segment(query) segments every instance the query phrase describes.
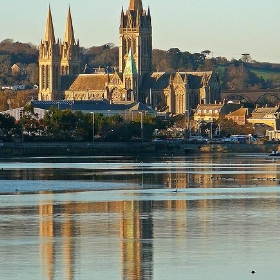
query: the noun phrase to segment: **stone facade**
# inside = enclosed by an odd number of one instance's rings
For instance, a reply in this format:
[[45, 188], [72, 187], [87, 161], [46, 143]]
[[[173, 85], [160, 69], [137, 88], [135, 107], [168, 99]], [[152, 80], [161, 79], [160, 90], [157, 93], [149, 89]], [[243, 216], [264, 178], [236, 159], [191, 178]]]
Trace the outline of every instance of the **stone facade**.
[[197, 107], [198, 104], [208, 104], [215, 103], [215, 101], [220, 100], [220, 92], [219, 79], [217, 75], [211, 71], [206, 72], [178, 72], [173, 74], [162, 72], [156, 72], [152, 73], [148, 76], [146, 76], [143, 82], [142, 92], [142, 96], [146, 97], [146, 102], [161, 111], [167, 111], [173, 114], [184, 114], [193, 110]]
[[210, 123], [214, 121], [214, 120], [218, 120], [220, 117], [224, 117], [232, 112], [236, 111], [236, 110], [240, 109], [241, 105], [242, 104], [227, 103], [229, 104], [220, 103], [218, 104], [202, 104], [198, 105], [194, 113], [194, 121], [197, 122], [208, 122]]
[[70, 8], [69, 8], [66, 25], [64, 41], [61, 43], [55, 39], [52, 16], [50, 6], [49, 8], [46, 25], [45, 36], [39, 46], [39, 92], [38, 99], [43, 101], [46, 100], [50, 100], [63, 99], [64, 95], [61, 92], [61, 81], [63, 76], [77, 76], [80, 72], [80, 50], [79, 43], [75, 41]]
[[271, 128], [268, 130], [279, 130], [280, 128], [280, 109], [279, 105], [274, 107], [268, 107], [260, 108], [258, 107], [253, 110], [252, 115], [251, 117], [247, 119], [247, 122], [255, 126], [262, 124], [265, 125]]
[[191, 110], [196, 108], [198, 104], [207, 104], [220, 101], [221, 93], [218, 76], [213, 71], [201, 72], [188, 72], [164, 73], [152, 72], [152, 29], [150, 9], [144, 10], [141, 0], [130, 0], [126, 13], [122, 8], [119, 32], [120, 39], [119, 52], [119, 69], [113, 73], [79, 74], [79, 44], [75, 42], [70, 9], [68, 15], [64, 43], [60, 44], [55, 41], [50, 8], [48, 16], [45, 37], [41, 44], [39, 62], [40, 79], [39, 100], [53, 100], [57, 99], [76, 100], [98, 100], [107, 99], [110, 103], [125, 104], [138, 102], [145, 103], [162, 112], [168, 112], [174, 114], [190, 114]]

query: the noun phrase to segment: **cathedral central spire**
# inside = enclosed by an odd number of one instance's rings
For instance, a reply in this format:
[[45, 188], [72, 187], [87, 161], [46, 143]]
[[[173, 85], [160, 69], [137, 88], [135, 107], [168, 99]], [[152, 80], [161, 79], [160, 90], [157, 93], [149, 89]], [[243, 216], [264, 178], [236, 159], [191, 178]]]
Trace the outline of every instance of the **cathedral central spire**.
[[142, 11], [143, 9], [142, 0], [130, 0], [129, 9], [129, 10], [134, 11]]
[[[151, 72], [152, 66], [152, 30], [151, 17], [150, 10], [146, 11], [143, 8], [142, 0], [130, 0], [128, 9], [125, 14], [123, 10], [121, 11], [120, 32], [119, 62], [119, 71], [121, 74], [125, 70], [126, 62], [130, 55], [130, 50], [133, 55], [138, 75], [141, 77], [145, 74]], [[141, 87], [141, 78], [139, 80], [139, 84]]]

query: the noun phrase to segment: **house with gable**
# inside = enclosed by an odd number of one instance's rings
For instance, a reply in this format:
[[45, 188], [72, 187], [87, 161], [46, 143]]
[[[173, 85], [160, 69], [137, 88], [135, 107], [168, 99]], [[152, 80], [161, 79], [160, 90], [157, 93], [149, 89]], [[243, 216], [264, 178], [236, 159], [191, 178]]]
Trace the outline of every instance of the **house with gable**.
[[242, 107], [230, 113], [225, 115], [226, 120], [227, 119], [230, 119], [237, 123], [237, 124], [241, 125], [245, 125], [247, 123], [247, 119], [250, 117], [253, 110], [252, 108], [246, 108]]
[[255, 126], [262, 125], [264, 125], [271, 129], [268, 130], [279, 130], [280, 128], [280, 109], [279, 105], [274, 107], [266, 107], [260, 108], [262, 107], [257, 107], [253, 110], [252, 115], [251, 117], [247, 119], [248, 123], [249, 123]]

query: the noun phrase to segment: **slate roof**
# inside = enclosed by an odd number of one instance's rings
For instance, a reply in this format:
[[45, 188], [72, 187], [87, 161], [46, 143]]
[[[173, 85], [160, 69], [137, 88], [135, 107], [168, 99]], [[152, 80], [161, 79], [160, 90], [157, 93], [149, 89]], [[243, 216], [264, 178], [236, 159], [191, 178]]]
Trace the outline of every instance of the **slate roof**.
[[196, 112], [197, 114], [198, 110], [204, 111], [202, 110], [208, 110], [206, 111], [213, 110], [217, 110], [223, 114], [228, 114], [239, 109], [241, 105], [239, 104], [199, 104], [197, 107]]
[[203, 80], [208, 84], [210, 81], [213, 74], [213, 72], [211, 71], [206, 71], [202, 72], [182, 72], [179, 74], [184, 75], [186, 74], [188, 79], [189, 88], [192, 89], [198, 89], [202, 86]]
[[62, 110], [69, 109], [73, 110], [74, 111], [96, 111], [94, 112], [103, 111], [120, 111], [131, 110], [135, 111], [137, 110], [146, 111], [150, 111], [151, 109], [147, 106], [141, 103], [135, 104], [112, 104], [110, 103], [106, 100], [96, 100], [82, 101], [84, 100], [74, 101], [61, 100], [51, 101], [37, 101], [33, 100], [35, 101], [31, 101], [31, 103], [34, 107], [46, 110], [48, 110], [52, 107], [56, 107]]
[[72, 101], [61, 100], [43, 101], [31, 100], [30, 103], [36, 108], [45, 109], [43, 110], [48, 110], [52, 107], [56, 107], [62, 110], [68, 109], [72, 109], [71, 108]]
[[170, 75], [169, 73], [161, 72], [153, 72], [153, 73], [149, 75], [145, 75], [143, 81], [143, 87], [142, 87], [144, 90], [151, 89], [151, 88], [157, 90], [157, 89], [159, 90], [164, 89], [168, 87], [170, 83]]
[[151, 111], [155, 112], [153, 109], [145, 104], [141, 103], [138, 103], [136, 104], [128, 110], [132, 111]]
[[200, 104], [198, 105], [196, 110], [221, 110], [224, 106], [226, 104]]
[[244, 107], [240, 108], [228, 114], [227, 116], [232, 117], [246, 116], [246, 115], [251, 113], [251, 111], [253, 111], [248, 108], [242, 108]]
[[198, 75], [200, 76], [194, 75], [189, 75], [187, 76], [189, 88], [192, 89], [199, 89], [201, 86], [202, 80], [202, 76]]
[[99, 74], [81, 74], [77, 77], [76, 78], [68, 90], [71, 91], [75, 91], [100, 90], [105, 89], [105, 87], [113, 76], [113, 74], [101, 73], [97, 73]]
[[[143, 80], [143, 89], [153, 89], [158, 90], [167, 88], [172, 80], [173, 80], [176, 74], [176, 73], [170, 74], [172, 73], [160, 72], [153, 72], [152, 74], [148, 75], [145, 76]], [[180, 75], [183, 81], [185, 81], [185, 77], [187, 77], [188, 83], [190, 89], [199, 89], [204, 81], [208, 84], [214, 72], [210, 71], [206, 71], [204, 72], [179, 72]]]
[[68, 90], [73, 83], [77, 77], [78, 76], [70, 76], [66, 75], [68, 76], [62, 76], [61, 79], [61, 90], [64, 91]]
[[264, 118], [266, 116], [273, 115], [279, 112], [280, 112], [280, 107], [276, 106], [277, 107], [269, 107], [259, 108], [259, 107], [255, 109], [252, 113], [253, 118]]

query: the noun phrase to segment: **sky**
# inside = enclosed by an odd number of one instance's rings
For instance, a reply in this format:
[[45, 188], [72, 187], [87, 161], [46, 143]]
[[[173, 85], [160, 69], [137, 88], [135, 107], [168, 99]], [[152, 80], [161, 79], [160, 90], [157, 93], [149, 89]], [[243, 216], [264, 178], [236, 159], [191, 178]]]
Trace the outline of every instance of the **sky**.
[[[243, 53], [249, 53], [252, 59], [261, 62], [271, 62], [280, 63], [280, 0], [261, 1], [257, 0], [165, 0], [142, 0], [144, 9], [150, 7], [153, 27], [153, 48], [165, 50], [177, 47], [182, 51], [199, 52], [209, 49], [214, 57], [221, 56], [230, 59], [240, 59]], [[56, 38], [63, 39], [67, 13], [70, 4], [76, 40], [80, 39], [80, 45], [86, 48], [111, 43], [119, 46], [119, 27], [121, 8], [128, 9], [129, 0], [19, 0], [0, 0], [1, 15], [0, 20], [0, 41], [9, 38], [25, 43], [39, 44], [44, 35], [47, 14], [49, 3], [51, 7]]]

